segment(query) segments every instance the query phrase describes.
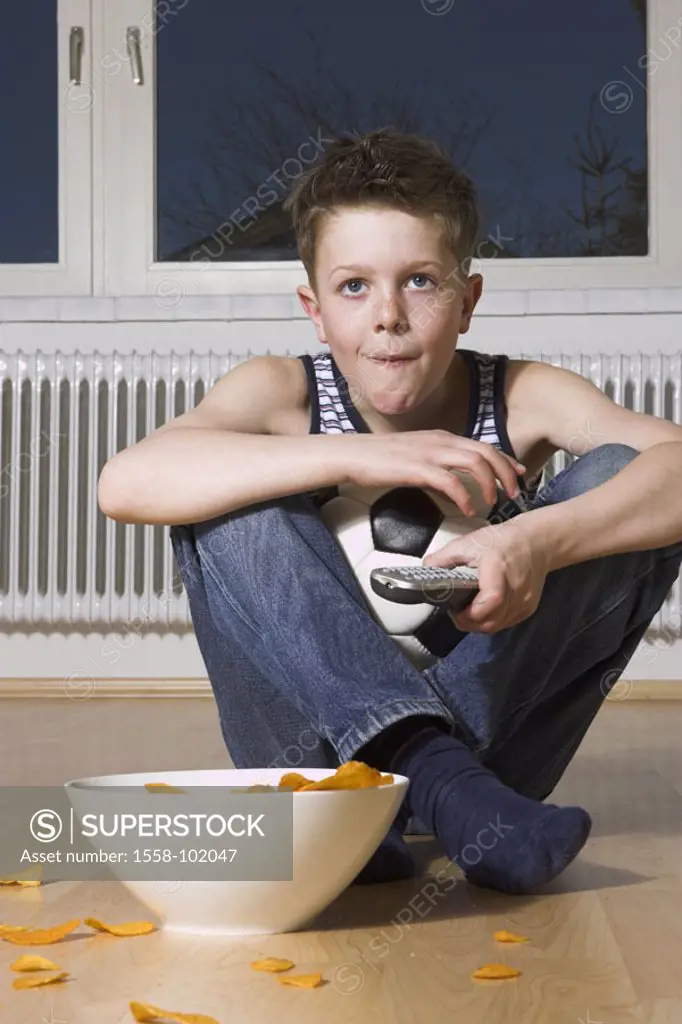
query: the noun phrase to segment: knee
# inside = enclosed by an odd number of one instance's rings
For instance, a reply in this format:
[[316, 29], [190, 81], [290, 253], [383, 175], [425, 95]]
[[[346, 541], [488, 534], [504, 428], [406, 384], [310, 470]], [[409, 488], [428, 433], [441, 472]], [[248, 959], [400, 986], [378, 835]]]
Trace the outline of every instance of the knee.
[[257, 558], [270, 559], [273, 550], [281, 556], [286, 546], [287, 526], [292, 515], [300, 511], [307, 511], [310, 499], [304, 494], [294, 494], [246, 506], [186, 528], [190, 531], [196, 558], [226, 567], [228, 562], [233, 570], [250, 567]]
[[606, 479], [616, 474], [641, 453], [639, 450], [624, 443], [613, 442], [597, 446], [579, 460], [587, 459], [592, 464], [598, 467], [597, 474]]
[[205, 601], [207, 576], [217, 576], [225, 580], [237, 577], [239, 570], [234, 556], [239, 554], [239, 549], [247, 546], [235, 541], [234, 535], [230, 531], [230, 516], [222, 516], [215, 519], [199, 523], [170, 527], [170, 537], [179, 576], [190, 603], [194, 605], [198, 600]]
[[561, 498], [566, 499], [588, 491], [602, 484], [616, 475], [640, 454], [639, 450], [623, 443], [608, 443], [596, 447], [579, 458], [571, 465], [565, 475]]

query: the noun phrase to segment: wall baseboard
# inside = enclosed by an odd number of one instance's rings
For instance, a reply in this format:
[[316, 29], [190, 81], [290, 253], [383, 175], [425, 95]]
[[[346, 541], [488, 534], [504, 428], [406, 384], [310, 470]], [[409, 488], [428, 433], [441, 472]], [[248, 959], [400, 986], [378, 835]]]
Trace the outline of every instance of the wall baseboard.
[[[197, 677], [182, 679], [157, 678], [124, 679], [58, 679], [38, 678], [0, 679], [0, 699], [31, 699], [40, 698], [68, 699], [77, 702], [89, 699], [116, 698], [135, 699], [202, 698], [214, 699], [209, 679]], [[682, 700], [682, 679], [636, 680], [620, 678], [616, 683], [605, 701], [605, 705], [616, 706], [633, 701], [672, 700]]]
[[0, 679], [0, 698], [25, 699], [43, 698], [68, 699], [77, 702], [99, 698], [152, 698], [156, 699], [181, 698], [214, 698], [208, 678], [142, 678], [102, 679], [94, 680], [90, 678], [59, 679], [39, 678]]

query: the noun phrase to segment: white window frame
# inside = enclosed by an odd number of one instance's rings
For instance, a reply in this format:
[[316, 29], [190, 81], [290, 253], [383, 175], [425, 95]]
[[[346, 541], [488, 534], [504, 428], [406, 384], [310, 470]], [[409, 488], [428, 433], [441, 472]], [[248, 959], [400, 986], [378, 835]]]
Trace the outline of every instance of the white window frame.
[[[106, 272], [102, 281], [105, 295], [150, 294], [172, 302], [175, 290], [183, 295], [292, 294], [298, 284], [307, 283], [301, 261], [225, 263], [190, 262], [174, 264], [154, 262], [155, 30], [152, 24], [153, 0], [122, 0], [106, 9], [107, 39], [120, 38], [126, 24], [138, 24], [143, 29], [145, 70], [149, 73], [145, 87], [134, 87], [128, 74], [119, 89], [108, 92], [105, 100], [111, 113], [106, 128], [107, 221]], [[679, 44], [665, 64], [659, 64], [647, 80], [650, 255], [639, 257], [513, 259], [481, 260], [486, 292], [544, 289], [629, 289], [682, 287], [682, 204], [678, 195], [682, 176], [682, 49]], [[648, 0], [648, 47], [662, 54], [661, 42], [674, 25], [682, 27], [682, 0]], [[605, 77], [639, 88], [621, 67], [611, 67], [605, 59]], [[181, 32], [182, 10], [167, 22]], [[184, 0], [175, 0], [178, 9]]]
[[[89, 295], [92, 291], [92, 180], [91, 171], [93, 94], [90, 82], [90, 66], [92, 57], [91, 0], [57, 0], [58, 94], [54, 98], [58, 106], [58, 199], [59, 261], [54, 263], [16, 264], [0, 264], [0, 296], [42, 296]], [[81, 85], [69, 85], [69, 39], [71, 26], [82, 26], [84, 34]]]
[[[155, 32], [152, 0], [58, 0], [59, 90], [59, 202], [60, 258], [56, 264], [0, 264], [0, 296], [151, 296], [161, 313], [185, 295], [224, 296], [293, 296], [292, 315], [300, 315], [294, 289], [307, 281], [301, 261], [222, 263], [191, 262], [174, 264], [154, 262], [155, 200]], [[682, 205], [679, 201], [679, 184], [682, 180], [682, 46], [678, 43], [665, 63], [659, 61], [647, 78], [650, 254], [645, 257], [480, 260], [487, 294], [548, 290], [556, 292], [616, 289], [622, 297], [653, 288], [682, 288]], [[682, 26], [682, 0], [648, 0], [648, 51], [660, 54], [673, 31]], [[82, 86], [70, 87], [68, 60], [70, 26], [82, 24], [85, 34]], [[126, 55], [126, 27], [140, 27], [144, 84], [135, 85]], [[605, 78], [638, 89], [626, 70], [605, 64]], [[175, 13], [167, 22], [181, 32], [182, 8], [192, 0], [168, 0]]]

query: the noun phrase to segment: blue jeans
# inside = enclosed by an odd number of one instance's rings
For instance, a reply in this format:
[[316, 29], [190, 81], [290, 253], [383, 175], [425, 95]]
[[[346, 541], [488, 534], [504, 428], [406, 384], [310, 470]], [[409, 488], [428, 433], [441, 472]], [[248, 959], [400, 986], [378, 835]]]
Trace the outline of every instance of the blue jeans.
[[[526, 796], [544, 800], [561, 778], [601, 705], [625, 667], [677, 578], [682, 560], [682, 543], [652, 550], [605, 556], [549, 572], [537, 612], [522, 622], [494, 634], [460, 633], [453, 649], [435, 664], [420, 672], [370, 615], [358, 584], [338, 544], [320, 518], [311, 494], [304, 493], [253, 505], [203, 523], [171, 528], [172, 544], [188, 598], [196, 636], [216, 700], [223, 737], [236, 767], [337, 767], [390, 724], [409, 715], [440, 716], [506, 784]], [[530, 509], [567, 500], [605, 482], [640, 453], [626, 445], [606, 444], [577, 459], [540, 490]]]

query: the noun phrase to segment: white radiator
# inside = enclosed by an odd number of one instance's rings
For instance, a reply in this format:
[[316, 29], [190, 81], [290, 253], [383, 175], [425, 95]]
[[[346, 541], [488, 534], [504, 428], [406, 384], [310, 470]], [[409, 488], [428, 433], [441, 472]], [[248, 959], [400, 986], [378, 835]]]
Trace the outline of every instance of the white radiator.
[[[172, 353], [0, 353], [0, 626], [4, 632], [48, 626], [64, 633], [89, 625], [114, 629], [127, 622], [169, 632], [191, 630], [188, 607], [171, 548], [168, 528], [117, 524], [100, 513], [95, 489], [101, 468], [112, 455], [152, 432], [156, 427], [197, 404], [216, 380], [252, 354]], [[682, 423], [682, 353], [617, 355], [518, 353], [519, 358], [538, 359], [569, 368], [592, 380], [619, 404]], [[664, 636], [668, 644], [681, 637], [682, 585], [679, 578], [647, 634], [648, 643]], [[560, 452], [547, 466], [545, 480], [567, 465], [572, 457]]]
[[79, 624], [118, 624], [132, 622], [171, 629], [192, 626], [170, 543], [168, 528], [115, 523], [99, 511], [96, 489], [100, 470], [111, 455], [150, 434], [158, 426], [199, 403], [212, 384], [238, 361], [228, 354], [53, 353], [0, 354], [0, 622], [23, 627], [50, 623], [63, 631]]

